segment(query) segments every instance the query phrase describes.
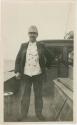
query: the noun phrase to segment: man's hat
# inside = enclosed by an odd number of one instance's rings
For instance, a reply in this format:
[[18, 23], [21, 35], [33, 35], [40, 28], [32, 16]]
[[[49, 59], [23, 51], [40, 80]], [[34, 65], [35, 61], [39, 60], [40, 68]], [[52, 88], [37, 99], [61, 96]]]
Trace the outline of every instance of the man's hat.
[[36, 26], [35, 25], [31, 25], [33, 26], [30, 26], [28, 33], [33, 32], [34, 32], [38, 34], [38, 30]]

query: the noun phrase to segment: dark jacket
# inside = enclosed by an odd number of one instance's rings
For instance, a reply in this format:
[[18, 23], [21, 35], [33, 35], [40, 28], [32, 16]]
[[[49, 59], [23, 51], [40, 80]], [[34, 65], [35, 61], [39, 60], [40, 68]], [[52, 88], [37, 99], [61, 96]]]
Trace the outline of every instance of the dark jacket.
[[[43, 44], [39, 42], [37, 42], [37, 48], [39, 56], [39, 63], [43, 74], [45, 72], [45, 68], [50, 66], [51, 62], [53, 58], [53, 57], [48, 51], [44, 44]], [[16, 58], [15, 65], [15, 73], [19, 72], [19, 74], [20, 72], [22, 76], [24, 73], [24, 68], [26, 60], [26, 54], [29, 41], [28, 43], [23, 43], [21, 46]]]

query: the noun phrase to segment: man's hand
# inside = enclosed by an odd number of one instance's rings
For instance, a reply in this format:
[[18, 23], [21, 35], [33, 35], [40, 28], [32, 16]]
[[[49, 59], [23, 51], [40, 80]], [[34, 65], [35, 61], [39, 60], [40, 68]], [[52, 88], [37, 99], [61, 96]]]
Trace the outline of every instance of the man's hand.
[[16, 76], [16, 79], [21, 79], [21, 75], [18, 71], [15, 76]]

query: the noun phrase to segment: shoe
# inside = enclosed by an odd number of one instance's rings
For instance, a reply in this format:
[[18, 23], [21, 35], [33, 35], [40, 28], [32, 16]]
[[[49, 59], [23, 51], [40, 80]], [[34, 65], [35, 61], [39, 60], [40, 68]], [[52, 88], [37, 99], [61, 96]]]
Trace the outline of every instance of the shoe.
[[28, 117], [26, 116], [22, 117], [18, 117], [17, 121], [20, 121], [18, 122], [22, 121]]
[[38, 114], [37, 117], [40, 121], [46, 121], [45, 117], [41, 114]]

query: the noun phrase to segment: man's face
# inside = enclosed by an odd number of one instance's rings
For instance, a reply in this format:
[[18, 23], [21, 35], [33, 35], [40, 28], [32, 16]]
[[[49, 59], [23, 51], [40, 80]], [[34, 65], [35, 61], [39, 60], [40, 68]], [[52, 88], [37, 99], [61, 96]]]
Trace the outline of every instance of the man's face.
[[38, 35], [36, 32], [30, 32], [28, 33], [29, 35], [29, 39], [31, 42], [35, 42]]

